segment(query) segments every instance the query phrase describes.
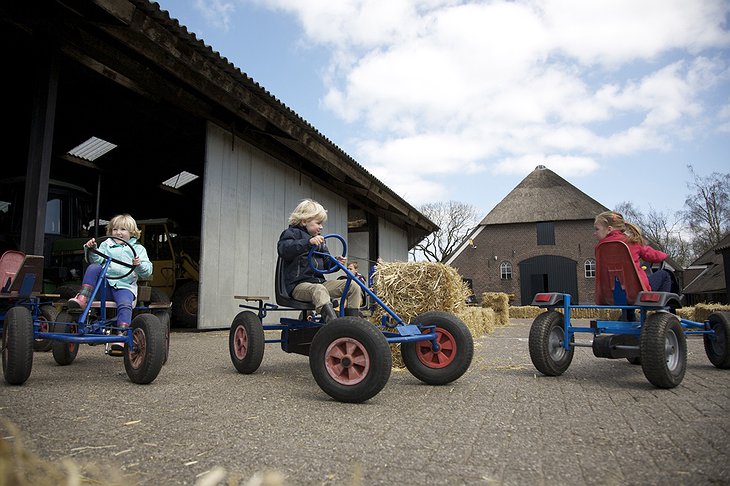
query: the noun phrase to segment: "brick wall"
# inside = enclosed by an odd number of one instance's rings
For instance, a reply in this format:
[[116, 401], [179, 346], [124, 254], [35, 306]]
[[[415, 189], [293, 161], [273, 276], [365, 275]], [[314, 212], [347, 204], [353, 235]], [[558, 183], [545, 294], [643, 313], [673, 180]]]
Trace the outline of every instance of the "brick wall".
[[[467, 247], [452, 263], [463, 277], [472, 279], [474, 292], [478, 300], [483, 292], [503, 292], [514, 295], [512, 305], [529, 305], [529, 301], [525, 303], [520, 302], [520, 280], [519, 264], [523, 260], [542, 255], [554, 255], [568, 258], [576, 262], [577, 285], [581, 303], [593, 303], [595, 279], [584, 277], [584, 264], [587, 259], [594, 259], [594, 248], [596, 241], [593, 235], [593, 220], [582, 220], [578, 221], [555, 221], [555, 245], [537, 245], [536, 223], [494, 225], [486, 226], [474, 241], [474, 247]], [[509, 262], [512, 266], [512, 280], [500, 279], [500, 266], [502, 262]]]

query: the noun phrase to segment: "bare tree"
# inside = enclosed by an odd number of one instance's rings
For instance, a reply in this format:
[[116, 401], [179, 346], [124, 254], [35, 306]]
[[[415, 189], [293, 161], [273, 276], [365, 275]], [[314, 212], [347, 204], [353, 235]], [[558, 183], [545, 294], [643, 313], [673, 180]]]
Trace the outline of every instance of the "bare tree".
[[418, 210], [439, 226], [439, 230], [433, 233], [416, 245], [411, 253], [411, 257], [415, 259], [422, 257], [429, 261], [436, 262], [443, 262], [454, 252], [467, 235], [468, 230], [477, 224], [477, 209], [469, 204], [453, 201], [424, 204]]
[[716, 172], [704, 177], [697, 174], [692, 166], [687, 165], [693, 180], [687, 184], [690, 193], [685, 200], [685, 208], [682, 215], [693, 236], [692, 245], [695, 255], [699, 256], [718, 243], [730, 229], [730, 174]]
[[669, 213], [656, 210], [650, 206], [649, 212], [645, 214], [634, 207], [633, 203], [626, 201], [617, 205], [616, 211], [622, 214], [626, 220], [636, 225], [642, 230], [643, 236], [683, 266], [688, 265], [693, 258], [690, 242], [686, 241], [682, 236], [682, 224], [681, 215], [677, 213], [673, 219]]

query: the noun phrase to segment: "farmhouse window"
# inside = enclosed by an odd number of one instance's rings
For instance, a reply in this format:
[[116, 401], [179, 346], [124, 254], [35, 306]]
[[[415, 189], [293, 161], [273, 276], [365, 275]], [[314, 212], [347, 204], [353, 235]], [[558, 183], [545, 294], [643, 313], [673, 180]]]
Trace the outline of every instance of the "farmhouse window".
[[538, 222], [537, 225], [537, 245], [555, 245], [555, 239], [554, 222]]
[[595, 278], [596, 274], [596, 263], [595, 259], [587, 259], [584, 264], [585, 273], [585, 277], [588, 278]]
[[510, 262], [503, 261], [500, 265], [500, 278], [503, 280], [508, 280], [512, 279], [512, 266]]

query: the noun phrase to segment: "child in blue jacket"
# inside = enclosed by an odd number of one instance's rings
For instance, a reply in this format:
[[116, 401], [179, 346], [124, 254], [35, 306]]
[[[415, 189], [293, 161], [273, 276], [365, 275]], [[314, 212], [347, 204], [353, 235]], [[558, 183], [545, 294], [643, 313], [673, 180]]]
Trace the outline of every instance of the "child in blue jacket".
[[[283, 259], [284, 269], [284, 280], [287, 292], [293, 299], [313, 303], [317, 312], [323, 316], [326, 322], [337, 317], [331, 303], [332, 298], [341, 297], [347, 280], [325, 280], [323, 273], [315, 272], [309, 265], [308, 254], [311, 247], [315, 246], [319, 252], [330, 253], [322, 235], [323, 225], [327, 218], [327, 213], [323, 206], [315, 201], [306, 199], [299, 204], [289, 217], [289, 226], [280, 236], [277, 246], [278, 255]], [[354, 282], [350, 286], [347, 296], [347, 307], [344, 314], [358, 316], [361, 303], [361, 290]], [[317, 268], [330, 268], [332, 264], [328, 257], [313, 255]], [[345, 265], [345, 258], [337, 256], [338, 261]]]
[[[148, 257], [146, 250], [137, 240], [141, 233], [137, 226], [136, 221], [128, 214], [121, 214], [112, 218], [107, 227], [107, 235], [114, 237], [104, 240], [97, 249], [102, 253], [122, 262], [129, 262], [136, 267], [128, 276], [119, 279], [107, 280], [106, 289], [100, 289], [96, 296], [100, 296], [102, 291], [106, 291], [106, 298], [115, 302], [117, 310], [117, 325], [121, 328], [128, 327], [131, 321], [133, 306], [137, 296], [137, 278], [148, 279], [152, 274], [153, 266]], [[73, 298], [68, 300], [68, 309], [84, 308], [102, 269], [101, 264], [105, 262], [104, 258], [94, 253], [88, 252], [90, 263], [84, 275], [82, 286], [78, 294]], [[129, 268], [112, 262], [107, 269], [107, 277], [115, 277], [129, 273]], [[92, 238], [84, 245], [89, 248], [97, 248], [96, 240]], [[134, 249], [137, 256], [133, 257], [131, 249], [125, 244], [116, 240], [122, 240], [129, 243]]]

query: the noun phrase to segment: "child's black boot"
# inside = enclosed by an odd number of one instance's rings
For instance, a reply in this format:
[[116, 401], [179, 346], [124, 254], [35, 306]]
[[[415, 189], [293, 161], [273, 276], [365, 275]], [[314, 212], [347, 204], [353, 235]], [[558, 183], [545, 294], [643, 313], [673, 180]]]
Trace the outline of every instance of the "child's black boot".
[[327, 303], [321, 308], [320, 313], [325, 323], [329, 322], [332, 320], [337, 318], [339, 316], [335, 312], [331, 304]]

